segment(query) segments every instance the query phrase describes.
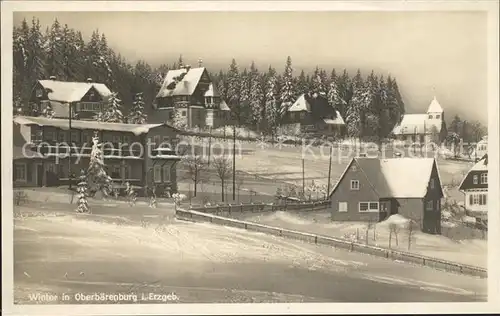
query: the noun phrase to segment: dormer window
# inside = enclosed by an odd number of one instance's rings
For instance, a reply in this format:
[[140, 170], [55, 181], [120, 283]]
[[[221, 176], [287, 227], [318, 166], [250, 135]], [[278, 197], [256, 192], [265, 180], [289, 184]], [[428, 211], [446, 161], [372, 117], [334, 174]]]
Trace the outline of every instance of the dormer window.
[[43, 90], [39, 88], [40, 89], [36, 89], [36, 97], [43, 97]]

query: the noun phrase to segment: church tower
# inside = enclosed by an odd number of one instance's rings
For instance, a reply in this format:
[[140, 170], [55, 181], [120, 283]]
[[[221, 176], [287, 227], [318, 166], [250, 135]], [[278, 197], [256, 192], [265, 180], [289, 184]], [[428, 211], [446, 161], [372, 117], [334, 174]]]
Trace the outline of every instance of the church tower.
[[444, 120], [444, 111], [439, 103], [436, 98], [437, 97], [434, 97], [428, 108], [427, 113], [427, 119], [430, 120]]

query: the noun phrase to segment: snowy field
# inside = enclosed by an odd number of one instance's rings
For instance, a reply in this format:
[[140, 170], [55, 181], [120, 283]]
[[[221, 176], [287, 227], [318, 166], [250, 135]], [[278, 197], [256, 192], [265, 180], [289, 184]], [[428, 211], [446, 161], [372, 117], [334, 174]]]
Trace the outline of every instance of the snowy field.
[[[328, 212], [285, 212], [279, 211], [274, 213], [237, 215], [239, 219], [283, 228], [329, 236], [347, 238], [354, 240], [359, 236], [359, 241], [365, 244], [367, 239], [369, 244], [389, 248], [389, 221], [380, 222], [374, 227], [368, 228], [368, 238], [366, 238], [367, 224], [359, 222], [331, 222]], [[431, 235], [417, 231], [413, 231], [409, 250], [408, 245], [410, 240], [408, 230], [403, 220], [395, 223], [399, 226], [397, 245], [395, 235], [392, 235], [391, 248], [404, 251], [408, 251], [428, 256], [465, 264], [487, 268], [487, 241], [478, 236], [471, 238], [469, 234], [463, 233], [461, 237], [456, 234], [456, 238], [452, 238], [441, 235]], [[469, 230], [465, 226], [462, 230]]]
[[[147, 225], [127, 212], [119, 219], [114, 217], [114, 208], [101, 206], [99, 214], [80, 216], [59, 210], [55, 211], [27, 206], [15, 208], [16, 217], [14, 229], [14, 294], [16, 303], [27, 304], [42, 303], [30, 300], [30, 293], [86, 293], [103, 292], [108, 293], [163, 294], [174, 293], [180, 303], [222, 302], [379, 302], [432, 301], [486, 301], [486, 280], [453, 274], [364, 255], [236, 229], [207, 224], [179, 222], [169, 216], [160, 221], [153, 214], [173, 214], [172, 208], [156, 209], [151, 215]], [[145, 218], [145, 208], [136, 210], [139, 216]], [[165, 303], [140, 300], [139, 303]], [[76, 303], [72, 300], [65, 303]]]

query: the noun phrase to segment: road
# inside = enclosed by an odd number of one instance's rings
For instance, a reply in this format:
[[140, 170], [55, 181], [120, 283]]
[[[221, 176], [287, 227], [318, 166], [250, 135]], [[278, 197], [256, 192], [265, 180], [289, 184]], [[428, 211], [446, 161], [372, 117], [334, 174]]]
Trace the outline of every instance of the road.
[[[17, 303], [35, 303], [28, 296], [34, 293], [95, 293], [133, 293], [140, 295], [150, 293], [175, 294], [180, 303], [281, 302], [435, 302], [486, 301], [487, 280], [453, 274], [346, 251], [215, 225], [179, 222], [174, 219], [162, 225], [152, 222], [146, 228], [134, 223], [127, 225], [118, 225], [109, 220], [100, 221], [98, 214], [82, 218], [67, 216], [37, 216], [15, 221], [14, 238], [14, 296]], [[72, 295], [69, 301], [60, 303], [76, 303]], [[138, 303], [164, 303], [155, 301], [142, 301]]]

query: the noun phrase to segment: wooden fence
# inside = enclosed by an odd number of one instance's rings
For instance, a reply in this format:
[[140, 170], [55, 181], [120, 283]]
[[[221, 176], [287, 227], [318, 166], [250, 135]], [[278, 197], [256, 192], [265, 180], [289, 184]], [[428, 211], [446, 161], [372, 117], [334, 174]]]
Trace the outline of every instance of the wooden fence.
[[236, 213], [243, 213], [248, 212], [252, 213], [282, 211], [293, 211], [300, 210], [302, 211], [307, 210], [314, 211], [327, 209], [329, 205], [329, 201], [315, 201], [317, 202], [294, 203], [260, 203], [238, 204], [224, 204], [209, 206], [191, 206], [190, 210], [211, 214], [220, 215], [230, 215]]
[[250, 231], [260, 232], [281, 237], [295, 239], [317, 244], [327, 245], [338, 248], [395, 260], [426, 266], [445, 271], [486, 278], [487, 276], [487, 270], [479, 267], [471, 266], [416, 254], [367, 245], [350, 241], [343, 239], [301, 232], [260, 224], [227, 218], [193, 210], [188, 210], [176, 209], [176, 217], [180, 219], [198, 222], [208, 222], [216, 224], [244, 229]]

